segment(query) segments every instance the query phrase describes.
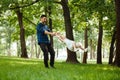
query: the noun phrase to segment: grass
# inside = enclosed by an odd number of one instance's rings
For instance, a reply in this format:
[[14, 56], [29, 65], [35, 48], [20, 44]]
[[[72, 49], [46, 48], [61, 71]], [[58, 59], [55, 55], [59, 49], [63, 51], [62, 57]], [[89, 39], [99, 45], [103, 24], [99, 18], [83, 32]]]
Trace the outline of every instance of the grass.
[[53, 68], [48, 69], [44, 68], [43, 61], [38, 59], [26, 59], [10, 57], [5, 57], [1, 56], [0, 59], [0, 80], [120, 80], [120, 68], [115, 67], [105, 64], [100, 65], [96, 64], [71, 64], [63, 62], [55, 62], [56, 69], [51, 69]]

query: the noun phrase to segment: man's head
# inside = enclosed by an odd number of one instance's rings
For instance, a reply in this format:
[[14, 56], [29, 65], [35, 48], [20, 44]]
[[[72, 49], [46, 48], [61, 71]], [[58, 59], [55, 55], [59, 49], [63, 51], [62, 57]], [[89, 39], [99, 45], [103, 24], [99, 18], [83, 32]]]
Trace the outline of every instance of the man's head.
[[47, 20], [46, 15], [41, 15], [40, 20], [43, 24], [46, 24]]

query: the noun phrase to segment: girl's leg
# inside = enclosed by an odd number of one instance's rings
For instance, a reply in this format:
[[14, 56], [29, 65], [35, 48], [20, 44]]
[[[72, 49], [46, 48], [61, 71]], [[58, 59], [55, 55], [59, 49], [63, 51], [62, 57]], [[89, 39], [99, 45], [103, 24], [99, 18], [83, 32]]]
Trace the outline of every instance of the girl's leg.
[[76, 47], [82, 49], [80, 50], [84, 50], [84, 48], [82, 47], [80, 42], [78, 42], [77, 44], [76, 42]]
[[73, 43], [73, 50], [76, 51], [77, 51], [76, 43], [74, 41]]
[[76, 42], [76, 47], [79, 48], [85, 52], [89, 51], [88, 50], [87, 48], [84, 49], [79, 41], [77, 44]]

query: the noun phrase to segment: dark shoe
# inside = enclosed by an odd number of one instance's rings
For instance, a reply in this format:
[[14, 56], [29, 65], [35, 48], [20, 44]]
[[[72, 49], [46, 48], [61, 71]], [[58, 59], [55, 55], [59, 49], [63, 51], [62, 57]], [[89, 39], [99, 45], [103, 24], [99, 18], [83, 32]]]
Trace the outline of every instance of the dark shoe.
[[52, 68], [57, 69], [53, 66], [49, 66]]
[[48, 64], [47, 67], [45, 64], [45, 68], [49, 68]]
[[48, 69], [50, 68], [48, 67], [44, 67]]

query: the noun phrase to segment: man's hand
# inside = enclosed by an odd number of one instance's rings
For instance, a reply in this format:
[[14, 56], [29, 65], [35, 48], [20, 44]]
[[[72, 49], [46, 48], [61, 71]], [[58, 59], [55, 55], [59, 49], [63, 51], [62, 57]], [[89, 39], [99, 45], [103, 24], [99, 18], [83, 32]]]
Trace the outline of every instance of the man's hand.
[[51, 36], [55, 36], [56, 34], [56, 32], [51, 32]]
[[43, 33], [53, 36], [57, 35], [56, 34], [56, 32], [51, 32], [46, 31]]

